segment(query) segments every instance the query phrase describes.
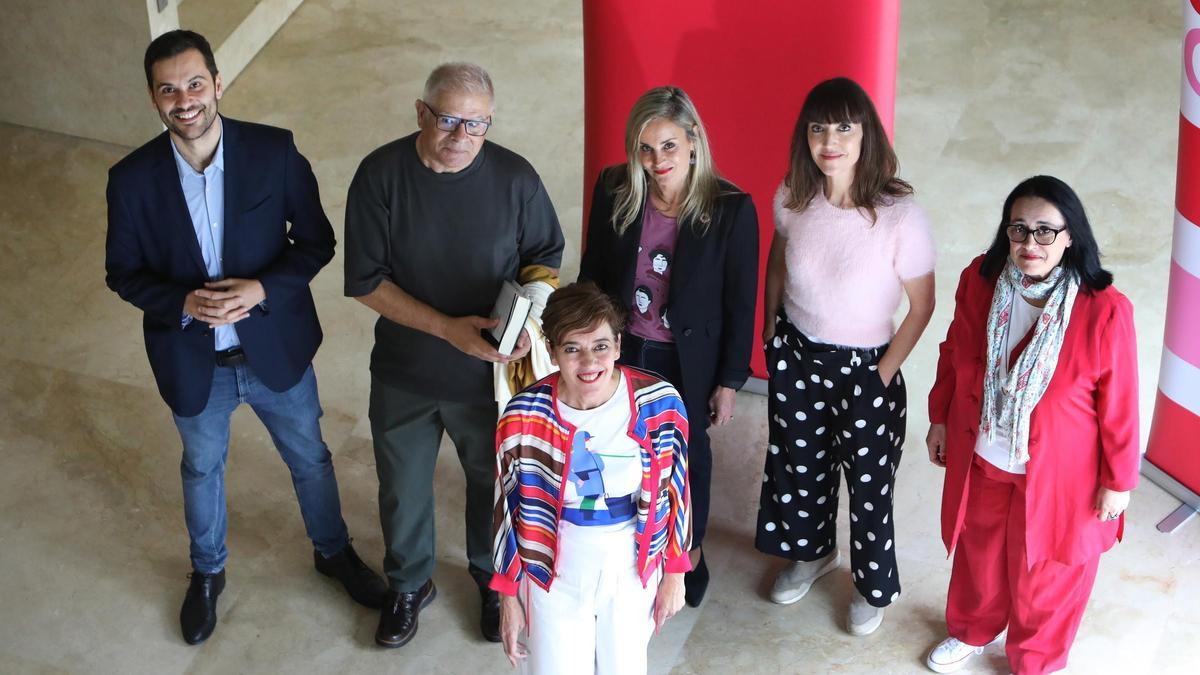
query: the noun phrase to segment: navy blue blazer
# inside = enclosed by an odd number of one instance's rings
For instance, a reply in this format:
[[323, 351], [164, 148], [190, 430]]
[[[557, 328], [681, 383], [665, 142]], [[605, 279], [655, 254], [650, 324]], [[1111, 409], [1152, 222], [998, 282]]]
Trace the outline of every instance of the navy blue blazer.
[[[266, 292], [266, 308], [257, 307], [235, 326], [248, 362], [257, 377], [273, 391], [284, 391], [297, 383], [310, 364], [323, 337], [309, 286], [312, 277], [334, 257], [335, 235], [320, 203], [317, 181], [307, 160], [298, 152], [290, 131], [222, 117], [225, 182], [223, 268], [226, 277], [259, 279]], [[161, 396], [177, 415], [198, 415], [207, 404], [215, 366], [215, 333], [199, 320], [182, 327], [184, 297], [207, 281], [203, 258], [184, 197], [168, 134], [164, 132], [111, 167], [107, 189], [106, 285], [142, 311], [145, 346]]]

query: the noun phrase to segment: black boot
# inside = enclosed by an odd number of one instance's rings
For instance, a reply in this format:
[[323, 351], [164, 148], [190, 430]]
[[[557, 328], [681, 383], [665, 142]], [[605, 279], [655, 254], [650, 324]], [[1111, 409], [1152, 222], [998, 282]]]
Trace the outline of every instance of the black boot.
[[410, 641], [417, 631], [419, 612], [436, 598], [436, 589], [431, 578], [416, 591], [407, 592], [387, 591], [381, 613], [380, 619], [375, 638], [378, 645], [387, 648], [398, 648]]
[[480, 628], [484, 639], [490, 642], [501, 642], [500, 625], [500, 601], [498, 592], [485, 587], [480, 587], [481, 611]]
[[327, 559], [314, 549], [314, 564], [317, 571], [326, 576], [332, 577], [340, 581], [350, 596], [361, 605], [374, 609], [380, 609], [384, 603], [384, 597], [387, 592], [387, 586], [381, 577], [373, 572], [358, 556], [349, 542], [343, 549]]
[[684, 578], [685, 590], [685, 603], [691, 607], [698, 607], [704, 598], [710, 579], [709, 571], [702, 553], [695, 570], [686, 573]]
[[500, 602], [498, 593], [490, 589], [489, 585], [493, 574], [474, 565], [469, 565], [468, 571], [479, 587], [481, 612], [480, 625], [481, 633], [485, 640], [492, 642], [500, 642]]
[[204, 574], [197, 572], [189, 573], [190, 583], [180, 613], [180, 621], [183, 638], [190, 646], [204, 642], [213, 632], [216, 622], [216, 600], [225, 587], [225, 574], [223, 570], [215, 574]]

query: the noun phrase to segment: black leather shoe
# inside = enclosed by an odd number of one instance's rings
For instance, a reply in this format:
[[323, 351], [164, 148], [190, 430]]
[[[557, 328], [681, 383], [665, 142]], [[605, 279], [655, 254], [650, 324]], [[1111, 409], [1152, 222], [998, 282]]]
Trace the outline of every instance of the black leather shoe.
[[190, 583], [180, 613], [180, 621], [183, 639], [191, 646], [204, 642], [213, 632], [216, 622], [216, 600], [225, 587], [225, 574], [223, 570], [215, 574], [209, 575], [193, 572], [189, 575]]
[[436, 596], [436, 588], [430, 578], [418, 591], [407, 592], [387, 591], [381, 613], [380, 619], [375, 638], [377, 644], [386, 648], [398, 648], [410, 641], [417, 631], [419, 612], [431, 603]]
[[699, 607], [706, 593], [710, 578], [709, 571], [702, 553], [695, 570], [686, 573], [684, 578], [685, 592], [685, 603], [691, 607]]
[[480, 628], [484, 639], [490, 642], [501, 642], [500, 625], [500, 600], [497, 592], [486, 587], [480, 587], [481, 611]]
[[349, 542], [343, 549], [333, 556], [326, 558], [314, 549], [314, 564], [317, 571], [326, 576], [334, 578], [341, 582], [352, 599], [364, 606], [374, 609], [380, 609], [384, 603], [384, 598], [388, 589], [382, 578], [371, 570], [358, 556]]

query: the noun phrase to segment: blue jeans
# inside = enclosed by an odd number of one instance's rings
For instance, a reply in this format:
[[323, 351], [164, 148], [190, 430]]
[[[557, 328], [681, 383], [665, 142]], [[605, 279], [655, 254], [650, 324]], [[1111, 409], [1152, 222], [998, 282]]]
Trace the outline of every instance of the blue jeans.
[[208, 404], [202, 412], [192, 417], [173, 416], [183, 443], [181, 467], [185, 517], [190, 539], [190, 556], [194, 571], [211, 575], [223, 569], [228, 553], [225, 543], [227, 524], [224, 479], [224, 471], [229, 442], [231, 413], [243, 402], [248, 403], [267, 429], [279, 453], [289, 468], [308, 536], [322, 555], [328, 557], [340, 552], [350, 540], [341, 513], [339, 496], [330, 452], [322, 439], [319, 423], [321, 412], [315, 375], [311, 364], [298, 383], [285, 392], [274, 392], [262, 383], [247, 364], [215, 368]]

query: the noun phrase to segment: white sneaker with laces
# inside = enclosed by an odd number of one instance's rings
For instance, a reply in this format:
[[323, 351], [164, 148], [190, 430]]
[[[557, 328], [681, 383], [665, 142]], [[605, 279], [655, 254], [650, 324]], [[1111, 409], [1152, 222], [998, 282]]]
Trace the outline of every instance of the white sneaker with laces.
[[770, 595], [771, 601], [778, 604], [788, 605], [799, 601], [809, 590], [814, 582], [820, 577], [836, 569], [840, 563], [840, 551], [835, 551], [816, 561], [795, 562], [783, 568], [779, 573], [773, 585]]
[[952, 637], [948, 637], [933, 648], [927, 658], [926, 664], [929, 669], [938, 673], [949, 673], [957, 671], [964, 667], [970, 659], [984, 651], [985, 646], [972, 646]]

